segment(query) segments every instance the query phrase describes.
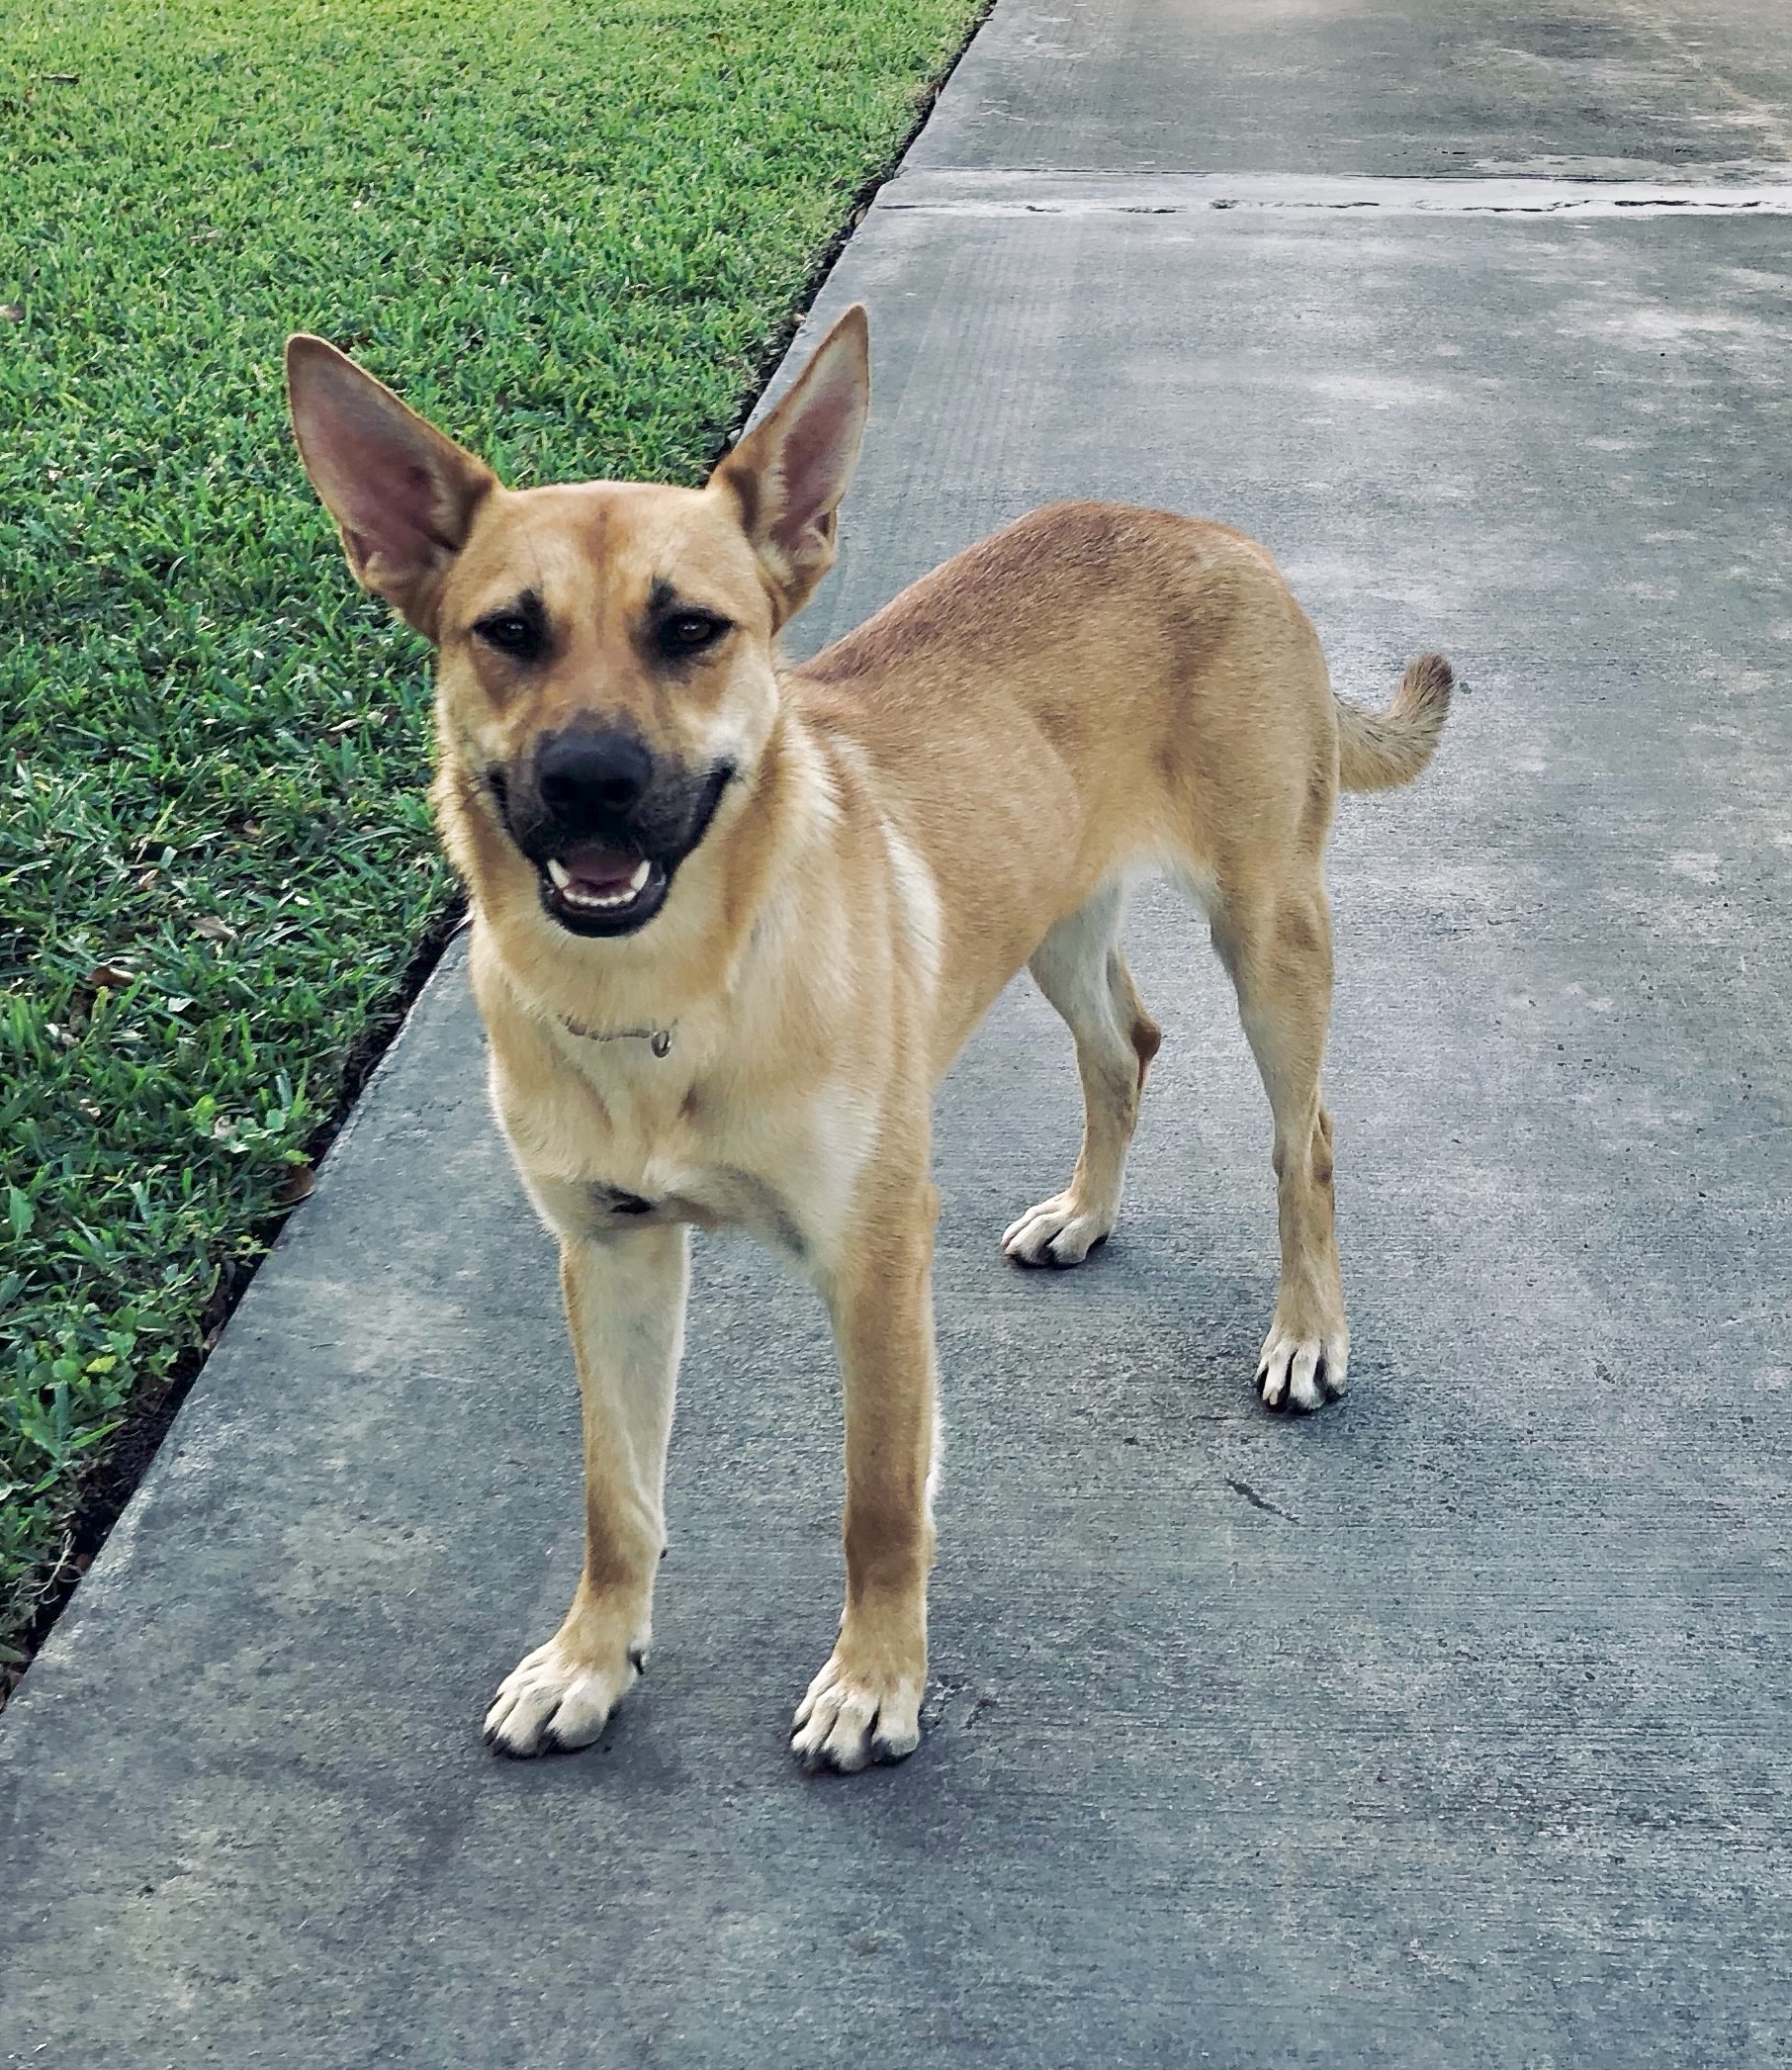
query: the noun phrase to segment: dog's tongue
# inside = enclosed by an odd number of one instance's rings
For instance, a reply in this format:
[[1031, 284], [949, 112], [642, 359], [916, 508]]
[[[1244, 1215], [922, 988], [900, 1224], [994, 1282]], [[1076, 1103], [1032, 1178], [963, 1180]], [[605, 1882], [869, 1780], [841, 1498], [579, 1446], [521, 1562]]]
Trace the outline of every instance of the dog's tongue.
[[614, 896], [636, 888], [637, 879], [643, 868], [643, 858], [638, 855], [608, 849], [596, 844], [585, 844], [574, 849], [561, 858], [568, 880], [566, 888], [590, 896]]

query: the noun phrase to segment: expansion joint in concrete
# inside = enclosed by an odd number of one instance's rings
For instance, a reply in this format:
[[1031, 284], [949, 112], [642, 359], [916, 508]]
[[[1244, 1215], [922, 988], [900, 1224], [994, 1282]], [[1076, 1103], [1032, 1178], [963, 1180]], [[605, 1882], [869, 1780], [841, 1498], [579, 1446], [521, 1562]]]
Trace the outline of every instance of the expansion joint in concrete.
[[1388, 215], [1572, 217], [1792, 215], [1792, 166], [1786, 179], [1716, 185], [1577, 180], [1526, 175], [1476, 179], [1284, 175], [1183, 174], [1032, 170], [905, 172], [882, 191], [878, 206], [887, 209], [975, 217], [1023, 215], [1170, 215], [1229, 211], [1331, 212]]

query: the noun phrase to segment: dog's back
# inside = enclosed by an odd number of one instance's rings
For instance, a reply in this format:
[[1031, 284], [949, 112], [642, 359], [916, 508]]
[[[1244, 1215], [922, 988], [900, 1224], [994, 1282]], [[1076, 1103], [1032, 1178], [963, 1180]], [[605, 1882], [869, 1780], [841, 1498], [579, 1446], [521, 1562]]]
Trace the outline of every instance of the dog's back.
[[990, 995], [1055, 925], [1136, 855], [1155, 856], [1202, 881], [1229, 881], [1258, 857], [1297, 842], [1316, 854], [1329, 824], [1338, 768], [1338, 717], [1316, 637], [1266, 551], [1229, 527], [1143, 508], [1084, 501], [1048, 505], [950, 560], [793, 674], [793, 702], [822, 738], [845, 736], [874, 766], [881, 809], [895, 817], [944, 883], [956, 927], [987, 950]]

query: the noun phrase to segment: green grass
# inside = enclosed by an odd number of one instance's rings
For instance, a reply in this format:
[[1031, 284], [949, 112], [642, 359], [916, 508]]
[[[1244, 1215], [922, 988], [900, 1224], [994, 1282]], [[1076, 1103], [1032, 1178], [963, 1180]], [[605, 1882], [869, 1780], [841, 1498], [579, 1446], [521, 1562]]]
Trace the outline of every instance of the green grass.
[[341, 1096], [346, 1060], [391, 1019], [402, 978], [453, 898], [426, 820], [429, 676], [424, 646], [356, 593], [288, 441], [278, 365], [285, 333], [309, 327], [341, 342], [517, 484], [599, 474], [695, 481], [739, 416], [859, 188], [887, 162], [977, 12], [977, 0], [0, 0], [0, 1675], [67, 1561], [82, 1482], [131, 1404], [190, 1366], [225, 1287], [258, 1252]]

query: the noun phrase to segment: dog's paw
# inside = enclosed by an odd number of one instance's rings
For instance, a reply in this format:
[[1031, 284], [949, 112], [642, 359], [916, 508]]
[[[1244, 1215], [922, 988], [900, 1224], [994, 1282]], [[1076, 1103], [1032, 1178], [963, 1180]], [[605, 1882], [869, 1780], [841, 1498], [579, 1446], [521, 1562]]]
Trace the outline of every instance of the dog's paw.
[[1264, 1404], [1272, 1410], [1314, 1411], [1346, 1394], [1349, 1334], [1342, 1330], [1327, 1334], [1300, 1334], [1276, 1324], [1262, 1347], [1255, 1382]]
[[920, 1743], [920, 1708], [925, 1686], [925, 1671], [912, 1676], [857, 1674], [849, 1669], [838, 1650], [812, 1682], [794, 1717], [791, 1751], [808, 1770], [830, 1767], [843, 1772], [855, 1772], [873, 1761], [897, 1762], [913, 1753]]
[[1092, 1249], [1106, 1239], [1114, 1226], [1114, 1215], [1091, 1212], [1069, 1191], [1032, 1207], [1008, 1227], [1003, 1238], [1004, 1253], [1025, 1266], [1069, 1267], [1082, 1263]]
[[484, 1742], [494, 1751], [517, 1758], [583, 1747], [597, 1739], [614, 1707], [644, 1669], [645, 1654], [640, 1648], [616, 1650], [600, 1659], [588, 1657], [562, 1633], [524, 1658], [500, 1685], [483, 1724]]

